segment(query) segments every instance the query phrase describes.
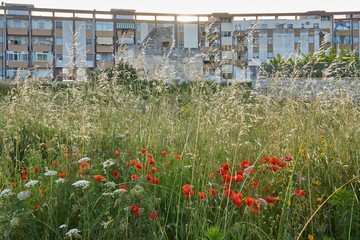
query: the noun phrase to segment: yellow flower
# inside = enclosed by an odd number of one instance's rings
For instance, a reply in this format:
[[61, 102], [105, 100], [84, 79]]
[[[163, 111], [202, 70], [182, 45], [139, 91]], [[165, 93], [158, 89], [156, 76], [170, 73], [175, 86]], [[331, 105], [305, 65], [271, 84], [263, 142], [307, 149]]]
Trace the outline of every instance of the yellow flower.
[[320, 182], [317, 178], [315, 181], [315, 178], [312, 182], [312, 184], [317, 185], [321, 184], [320, 183]]
[[314, 240], [315, 239], [314, 236], [315, 235], [309, 234], [308, 235], [308, 240]]

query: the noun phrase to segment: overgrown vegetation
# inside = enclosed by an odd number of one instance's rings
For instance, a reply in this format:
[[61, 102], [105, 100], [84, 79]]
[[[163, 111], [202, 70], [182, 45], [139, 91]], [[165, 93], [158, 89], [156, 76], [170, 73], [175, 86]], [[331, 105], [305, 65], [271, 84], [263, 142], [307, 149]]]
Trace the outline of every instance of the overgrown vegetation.
[[360, 104], [347, 94], [346, 87], [337, 94], [325, 89], [304, 100], [297, 89], [276, 90], [276, 94], [250, 94], [249, 89], [240, 84], [220, 85], [195, 81], [183, 85], [167, 84], [160, 80], [149, 82], [133, 81], [127, 84], [119, 84], [118, 73], [99, 75], [98, 80], [60, 87], [56, 84], [45, 86], [32, 78], [13, 85], [9, 93], [0, 103], [0, 239], [116, 239], [120, 236], [125, 239], [360, 239], [359, 169], [360, 143]]

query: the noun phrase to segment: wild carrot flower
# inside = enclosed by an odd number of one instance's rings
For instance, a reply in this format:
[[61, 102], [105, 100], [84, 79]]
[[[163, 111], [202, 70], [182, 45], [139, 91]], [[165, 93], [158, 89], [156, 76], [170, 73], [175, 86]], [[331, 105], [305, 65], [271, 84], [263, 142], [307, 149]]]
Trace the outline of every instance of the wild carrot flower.
[[55, 181], [57, 184], [61, 184], [65, 182], [65, 179], [64, 178], [60, 178]]
[[198, 192], [198, 196], [200, 200], [206, 200], [206, 193], [204, 192]]
[[110, 159], [108, 160], [106, 160], [106, 161], [102, 163], [103, 167], [103, 168], [107, 168], [115, 164], [115, 162]]
[[40, 181], [37, 180], [32, 180], [30, 181], [24, 185], [25, 187], [29, 188], [35, 185]]
[[99, 181], [105, 181], [105, 177], [101, 175], [94, 175], [94, 178], [93, 176], [94, 180]]
[[191, 185], [189, 184], [185, 184], [182, 188], [184, 196], [186, 197], [187, 196], [193, 195], [194, 193], [194, 191]]
[[106, 182], [104, 185], [105, 187], [112, 188], [116, 187], [116, 183], [112, 182]]
[[58, 174], [58, 172], [57, 171], [49, 170], [50, 171], [46, 171], [44, 174], [44, 176], [54, 176]]
[[130, 211], [137, 217], [139, 216], [139, 207], [137, 205], [133, 205], [130, 207]]
[[14, 194], [11, 189], [5, 189], [0, 192], [0, 197], [6, 197]]
[[89, 157], [85, 157], [80, 159], [76, 162], [78, 163], [81, 164], [79, 163], [87, 162], [91, 160]]
[[294, 190], [293, 195], [294, 195], [298, 197], [304, 197], [306, 194], [306, 192], [302, 190], [299, 189], [295, 189], [297, 190]]
[[80, 237], [80, 233], [81, 231], [79, 229], [75, 228], [72, 229], [71, 229], [66, 233], [66, 237], [67, 236], [71, 237], [69, 238], [73, 237], [78, 238]]
[[26, 190], [27, 191], [22, 191], [18, 193], [17, 198], [22, 201], [27, 199], [30, 195], [30, 191]]
[[86, 180], [80, 180], [78, 181], [77, 181], [72, 184], [73, 186], [85, 189], [86, 188], [89, 186], [90, 182]]

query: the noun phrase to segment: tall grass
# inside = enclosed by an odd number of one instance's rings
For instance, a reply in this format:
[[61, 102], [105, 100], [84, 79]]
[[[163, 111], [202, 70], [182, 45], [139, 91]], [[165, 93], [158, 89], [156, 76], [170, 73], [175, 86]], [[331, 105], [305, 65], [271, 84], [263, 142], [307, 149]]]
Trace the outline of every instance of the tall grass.
[[[324, 92], [312, 98], [302, 99], [288, 88], [280, 92], [269, 89], [268, 94], [250, 94], [250, 89], [239, 84], [221, 86], [200, 81], [181, 85], [166, 84], [162, 81], [136, 82], [130, 86], [119, 85], [104, 76], [96, 83], [89, 82], [63, 87], [55, 85], [45, 86], [31, 79], [13, 85], [11, 92], [0, 102], [0, 190], [0, 231], [2, 239], [117, 239], [253, 239], [293, 239], [299, 237], [303, 239], [356, 239], [360, 237], [359, 180], [360, 118], [360, 104], [343, 93], [329, 99], [330, 92]], [[78, 180], [90, 181], [87, 188], [71, 185]], [[194, 194], [183, 189], [184, 184], [191, 184]], [[235, 205], [235, 195], [239, 196], [242, 206]], [[31, 180], [39, 181], [32, 186], [28, 184]], [[201, 199], [201, 192], [205, 193], [207, 199]], [[127, 190], [119, 190], [119, 186], [126, 186]], [[210, 193], [211, 189], [216, 191], [215, 196]], [[346, 186], [337, 191], [346, 182]], [[30, 194], [26, 199], [21, 197]], [[325, 199], [335, 193], [330, 199]]]

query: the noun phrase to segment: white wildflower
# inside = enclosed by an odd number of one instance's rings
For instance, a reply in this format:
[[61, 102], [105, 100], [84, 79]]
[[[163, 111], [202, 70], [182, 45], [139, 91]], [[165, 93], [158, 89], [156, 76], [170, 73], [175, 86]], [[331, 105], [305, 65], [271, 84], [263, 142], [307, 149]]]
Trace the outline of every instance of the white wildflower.
[[104, 185], [105, 187], [112, 188], [116, 187], [116, 183], [112, 182], [106, 182]]
[[22, 191], [19, 193], [18, 193], [17, 197], [18, 199], [24, 201], [22, 200], [26, 200], [30, 195], [30, 191], [26, 190], [27, 191]]
[[1, 197], [6, 197], [14, 194], [11, 189], [5, 189], [1, 191], [0, 196]]
[[115, 162], [110, 159], [108, 160], [106, 160], [106, 161], [102, 163], [104, 168], [110, 167], [111, 166], [115, 164]]
[[78, 181], [73, 183], [72, 185], [76, 187], [79, 187], [84, 189], [87, 188], [90, 183], [89, 181], [85, 180], [80, 180]]
[[112, 193], [115, 194], [121, 194], [127, 192], [127, 190], [125, 189], [117, 189]]
[[54, 176], [58, 174], [58, 172], [53, 170], [48, 170], [48, 171], [44, 173], [44, 176]]
[[61, 178], [60, 178], [55, 181], [57, 184], [61, 184], [65, 182], [65, 179]]
[[81, 231], [79, 229], [75, 228], [71, 229], [65, 234], [68, 236], [74, 236], [79, 235], [79, 234]]
[[25, 184], [25, 187], [29, 188], [35, 185], [40, 181], [37, 180], [33, 180], [29, 181], [29, 182]]
[[80, 159], [76, 162], [78, 163], [81, 163], [90, 161], [91, 159], [89, 157], [85, 157]]
[[67, 227], [67, 225], [65, 224], [63, 224], [59, 226], [59, 229], [62, 229]]

